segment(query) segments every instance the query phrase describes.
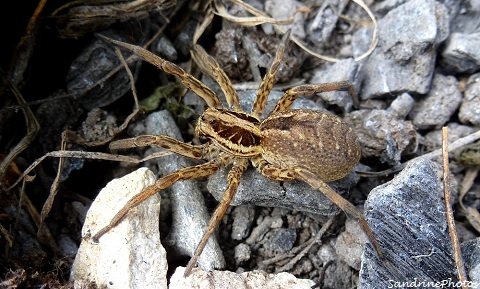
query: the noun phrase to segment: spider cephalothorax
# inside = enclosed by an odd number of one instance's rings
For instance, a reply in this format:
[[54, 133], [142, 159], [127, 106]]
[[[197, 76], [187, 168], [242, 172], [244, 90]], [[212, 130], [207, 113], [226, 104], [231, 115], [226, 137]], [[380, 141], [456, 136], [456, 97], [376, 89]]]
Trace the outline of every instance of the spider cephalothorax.
[[259, 127], [260, 121], [256, 118], [246, 113], [230, 111], [223, 109], [215, 109], [207, 108], [205, 112], [200, 117], [195, 130], [198, 137], [206, 137], [226, 151], [236, 156], [243, 157], [249, 157], [257, 155], [262, 152], [260, 145], [260, 131]]
[[235, 194], [242, 174], [252, 164], [263, 176], [280, 181], [301, 180], [318, 189], [343, 210], [357, 219], [382, 259], [383, 254], [361, 212], [327, 185], [325, 182], [341, 179], [351, 172], [360, 159], [361, 149], [358, 141], [352, 129], [338, 117], [329, 113], [310, 110], [291, 110], [290, 107], [298, 96], [306, 96], [326, 91], [345, 90], [354, 95], [352, 86], [347, 81], [321, 84], [310, 84], [294, 87], [286, 91], [275, 107], [273, 112], [263, 120], [258, 119], [263, 111], [288, 42], [289, 33], [286, 33], [260, 86], [250, 114], [240, 109], [238, 96], [230, 81], [216, 61], [199, 46], [195, 45], [192, 53], [193, 57], [202, 70], [217, 81], [225, 95], [229, 109], [223, 107], [216, 93], [179, 67], [140, 47], [109, 39], [106, 39], [133, 52], [164, 71], [178, 77], [183, 84], [205, 100], [208, 107], [200, 117], [195, 130], [197, 136], [208, 140], [202, 145], [192, 145], [164, 136], [147, 135], [112, 142], [109, 148], [118, 149], [153, 145], [161, 147], [186, 157], [207, 160], [202, 164], [186, 168], [162, 177], [133, 198], [117, 213], [108, 226], [100, 230], [92, 239], [96, 240], [117, 224], [129, 210], [160, 190], [164, 189], [179, 181], [206, 177], [215, 173], [222, 167], [232, 165], [227, 179], [228, 186], [217, 208], [212, 216], [207, 229], [185, 271], [186, 276], [191, 271], [209, 238], [217, 227]]

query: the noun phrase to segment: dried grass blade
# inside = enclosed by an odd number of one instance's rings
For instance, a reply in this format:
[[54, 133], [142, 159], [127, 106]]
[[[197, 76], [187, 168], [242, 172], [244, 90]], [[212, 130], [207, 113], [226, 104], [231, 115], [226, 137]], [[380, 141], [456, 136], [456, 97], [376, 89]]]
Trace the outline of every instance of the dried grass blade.
[[[286, 32], [286, 29], [278, 25], [293, 24], [293, 18], [290, 23], [290, 19], [286, 20], [276, 20], [270, 17], [265, 13], [247, 4], [240, 0], [230, 0], [234, 3], [244, 8], [250, 13], [257, 17], [236, 17], [229, 14], [226, 10], [224, 6], [216, 2], [215, 3], [215, 9], [214, 13], [226, 19], [244, 26], [255, 26], [260, 24], [269, 23], [273, 24], [274, 28], [282, 34]], [[373, 51], [378, 43], [378, 25], [375, 17], [363, 0], [352, 0], [358, 5], [363, 8], [372, 20], [374, 26], [374, 30], [371, 43], [369, 48], [366, 52], [355, 59], [355, 61], [361, 60], [370, 55]], [[338, 62], [340, 59], [319, 54], [310, 49], [297, 38], [291, 35], [290, 39], [306, 52], [314, 57], [331, 62]], [[270, 22], [264, 22], [267, 18]]]
[[371, 11], [368, 7], [364, 2], [363, 0], [351, 0], [353, 1], [358, 5], [364, 9], [371, 19], [373, 23], [374, 27], [373, 35], [372, 37], [372, 41], [368, 50], [363, 54], [355, 59], [355, 61], [359, 61], [370, 55], [378, 44], [378, 25], [375, 17]]
[[212, 9], [210, 8], [209, 7], [205, 14], [205, 16], [201, 24], [196, 28], [193, 38], [193, 44], [196, 44], [199, 38], [202, 36], [206, 29], [211, 23], [215, 14], [214, 14]]
[[123, 131], [128, 125], [132, 119], [136, 116], [139, 111], [139, 105], [136, 87], [135, 86], [135, 81], [132, 73], [125, 59], [118, 48], [115, 48], [116, 55], [117, 55], [125, 69], [129, 78], [131, 86], [131, 89], [134, 101], [134, 107], [132, 112], [127, 116], [125, 120], [117, 129], [111, 139], [107, 140], [109, 141], [119, 133]]
[[[25, 106], [22, 110], [23, 115], [25, 120], [27, 133], [26, 134], [5, 157], [3, 161], [0, 165], [0, 180], [2, 187], [5, 186], [3, 179], [8, 168], [12, 163], [16, 157], [22, 153], [35, 138], [37, 134], [40, 129], [40, 126], [33, 113], [29, 106]], [[25, 105], [26, 101], [25, 100], [20, 92], [12, 82], [6, 79], [6, 78], [2, 73], [2, 77], [12, 91], [20, 105]]]
[[257, 16], [253, 17], [239, 17], [230, 15], [223, 5], [216, 4], [216, 10], [214, 13], [230, 21], [246, 27], [250, 27], [268, 23], [277, 25], [281, 25], [292, 24], [294, 19], [293, 18], [287, 19], [279, 20], [269, 17], [257, 10], [258, 11]]
[[473, 185], [474, 181], [478, 175], [478, 167], [473, 167], [467, 169], [464, 177], [462, 181], [461, 188], [459, 195], [459, 202], [461, 208], [465, 214], [465, 216], [471, 225], [476, 231], [480, 233], [480, 214], [478, 210], [472, 207], [467, 206], [462, 202], [465, 196]]
[[11, 186], [6, 189], [8, 191], [18, 185], [23, 179], [27, 177], [30, 172], [42, 162], [45, 158], [50, 157], [59, 157], [80, 158], [97, 159], [114, 161], [134, 163], [139, 163], [142, 161], [133, 157], [122, 155], [118, 155], [99, 152], [74, 151], [73, 151], [52, 151], [39, 158], [33, 162]]
[[[51, 210], [56, 194], [57, 194], [64, 162], [64, 157], [60, 157], [56, 176], [52, 184], [49, 195], [42, 208], [39, 220], [37, 224], [38, 228], [37, 235], [38, 239], [43, 243], [46, 243], [52, 245], [49, 241], [51, 240], [48, 237], [50, 233], [48, 229], [45, 224], [45, 220]], [[67, 133], [62, 133], [61, 147], [61, 151], [65, 151], [66, 145]]]

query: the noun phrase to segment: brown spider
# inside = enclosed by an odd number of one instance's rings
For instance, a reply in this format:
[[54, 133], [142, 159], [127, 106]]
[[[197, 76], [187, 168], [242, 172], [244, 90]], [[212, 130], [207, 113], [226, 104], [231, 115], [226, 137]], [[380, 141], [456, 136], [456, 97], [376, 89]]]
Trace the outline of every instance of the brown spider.
[[286, 48], [289, 37], [288, 31], [281, 42], [272, 63], [260, 85], [251, 113], [244, 112], [240, 109], [238, 96], [227, 76], [215, 60], [196, 44], [192, 52], [193, 57], [203, 71], [217, 81], [226, 97], [229, 109], [222, 105], [216, 93], [178, 66], [159, 57], [140, 47], [106, 38], [105, 39], [132, 52], [167, 73], [177, 76], [183, 84], [197, 94], [207, 103], [208, 107], [198, 120], [195, 130], [196, 136], [208, 140], [202, 145], [194, 145], [181, 142], [167, 136], [144, 135], [132, 138], [115, 141], [110, 144], [111, 149], [122, 149], [155, 145], [188, 158], [207, 160], [202, 164], [184, 168], [162, 177], [128, 201], [107, 226], [103, 228], [93, 236], [94, 242], [119, 223], [128, 211], [159, 191], [167, 188], [176, 182], [189, 179], [204, 178], [217, 172], [221, 167], [232, 165], [227, 177], [228, 186], [219, 204], [208, 223], [208, 227], [185, 271], [185, 277], [189, 274], [196, 263], [209, 238], [218, 226], [236, 192], [242, 173], [252, 164], [263, 175], [271, 179], [281, 181], [301, 180], [318, 189], [345, 212], [358, 220], [382, 260], [383, 255], [363, 215], [358, 209], [328, 186], [325, 182], [341, 179], [354, 169], [361, 156], [361, 149], [354, 131], [338, 117], [329, 113], [310, 110], [290, 110], [290, 106], [298, 96], [309, 96], [320, 92], [346, 90], [354, 97], [353, 87], [346, 81], [330, 83], [300, 85], [287, 90], [277, 104], [272, 114], [262, 121], [259, 117], [262, 113]]

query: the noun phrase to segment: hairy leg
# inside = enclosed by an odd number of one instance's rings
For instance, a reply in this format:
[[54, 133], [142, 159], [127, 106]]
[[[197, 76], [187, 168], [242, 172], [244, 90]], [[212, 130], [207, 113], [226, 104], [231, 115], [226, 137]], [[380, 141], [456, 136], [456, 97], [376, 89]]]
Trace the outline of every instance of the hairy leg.
[[360, 225], [374, 247], [381, 260], [385, 261], [383, 253], [361, 211], [360, 211], [348, 201], [333, 190], [330, 186], [320, 179], [314, 174], [306, 170], [299, 168], [291, 169], [277, 168], [271, 165], [264, 167], [269, 169], [267, 170], [261, 170], [262, 174], [272, 179], [282, 180], [281, 176], [285, 175], [308, 183], [313, 188], [317, 189], [331, 200], [335, 204], [340, 208], [348, 215], [357, 219]]
[[184, 85], [202, 98], [210, 108], [218, 108], [222, 106], [216, 93], [190, 74], [186, 72], [181, 68], [173, 63], [166, 60], [141, 47], [118, 41], [109, 38], [102, 35], [97, 35], [107, 41], [124, 48], [143, 58], [146, 61], [169, 74], [177, 76]]
[[123, 219], [130, 209], [135, 207], [142, 202], [159, 191], [167, 188], [179, 181], [206, 177], [218, 171], [220, 166], [216, 161], [211, 161], [206, 163], [195, 166], [184, 168], [176, 172], [166, 175], [159, 179], [152, 185], [148, 187], [130, 199], [124, 206], [113, 218], [110, 223], [99, 231], [92, 237], [93, 241], [98, 242], [98, 239], [118, 224]]
[[216, 81], [220, 86], [225, 96], [230, 109], [235, 110], [240, 110], [239, 101], [238, 95], [231, 82], [216, 60], [214, 58], [207, 54], [205, 50], [199, 45], [195, 45], [192, 50], [192, 56], [194, 60], [200, 68], [202, 72], [208, 75]]
[[182, 156], [195, 159], [200, 159], [203, 157], [205, 146], [203, 145], [193, 145], [182, 142], [170, 137], [161, 135], [142, 135], [142, 136], [114, 141], [109, 144], [109, 148], [112, 150], [126, 149], [130, 148], [150, 146], [157, 146], [168, 150]]
[[286, 91], [282, 97], [278, 102], [273, 112], [289, 110], [295, 100], [300, 96], [310, 96], [318, 93], [332, 91], [347, 91], [352, 97], [354, 104], [354, 106], [358, 108], [359, 106], [358, 98], [351, 83], [347, 81], [336, 82], [319, 84], [309, 84], [297, 86], [290, 89]]
[[244, 159], [237, 159], [234, 164], [233, 168], [229, 172], [227, 177], [228, 185], [227, 189], [223, 195], [221, 200], [219, 204], [213, 214], [208, 224], [208, 227], [195, 251], [195, 254], [189, 262], [185, 271], [184, 276], [188, 276], [195, 265], [207, 242], [210, 237], [214, 232], [217, 228], [230, 204], [237, 190], [241, 176], [248, 166], [248, 160]]
[[275, 56], [267, 72], [262, 81], [258, 90], [257, 95], [252, 108], [252, 115], [259, 118], [263, 112], [267, 100], [272, 88], [275, 81], [275, 76], [280, 66], [281, 62], [286, 50], [290, 34], [290, 30], [288, 30], [283, 37], [282, 41], [277, 49]]

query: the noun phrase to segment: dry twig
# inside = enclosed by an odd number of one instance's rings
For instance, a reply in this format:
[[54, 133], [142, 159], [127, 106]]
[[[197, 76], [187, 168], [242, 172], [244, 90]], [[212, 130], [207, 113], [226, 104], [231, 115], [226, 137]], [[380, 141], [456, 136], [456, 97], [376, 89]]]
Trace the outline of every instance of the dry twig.
[[276, 272], [286, 272], [290, 270], [301, 258], [308, 253], [308, 252], [314, 244], [319, 244], [321, 243], [321, 239], [322, 237], [328, 229], [334, 222], [336, 218], [337, 214], [328, 219], [327, 221], [321, 228], [314, 238], [312, 238], [308, 245], [298, 254], [293, 258], [285, 265], [281, 267], [276, 269]]
[[[27, 133], [8, 154], [0, 165], [0, 180], [1, 186], [5, 188], [7, 186], [4, 181], [4, 177], [7, 170], [17, 156], [26, 149], [36, 136], [40, 128], [40, 126], [35, 117], [35, 116], [29, 106], [22, 109], [22, 110], [27, 128]], [[4, 79], [14, 94], [19, 104], [24, 104], [26, 103], [23, 97], [14, 84], [10, 81], [5, 78]]]
[[446, 215], [449, 232], [452, 243], [455, 262], [457, 270], [458, 277], [460, 282], [462, 282], [462, 288], [467, 289], [466, 284], [465, 286], [467, 280], [466, 275], [463, 258], [462, 257], [460, 245], [456, 231], [454, 218], [453, 215], [453, 211], [451, 207], [450, 184], [450, 174], [448, 160], [448, 128], [443, 126], [442, 131], [442, 149], [443, 171], [444, 198], [446, 210]]
[[[405, 162], [398, 166], [393, 168], [381, 171], [375, 172], [356, 172], [360, 175], [364, 177], [375, 177], [379, 176], [388, 175], [400, 171], [405, 168], [408, 163], [418, 159], [419, 158], [427, 158], [431, 159], [442, 155], [443, 148], [440, 148], [433, 151], [416, 157], [406, 162]], [[474, 142], [480, 139], [480, 129], [478, 131], [459, 139], [449, 144], [448, 149], [449, 153], [454, 151], [465, 146]]]

